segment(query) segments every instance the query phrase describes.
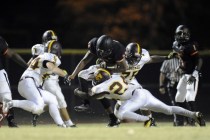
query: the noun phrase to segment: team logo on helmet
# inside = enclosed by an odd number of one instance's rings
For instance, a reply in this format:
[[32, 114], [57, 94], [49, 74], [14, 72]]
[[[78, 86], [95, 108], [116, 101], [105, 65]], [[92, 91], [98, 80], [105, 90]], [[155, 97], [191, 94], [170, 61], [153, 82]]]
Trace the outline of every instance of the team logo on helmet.
[[104, 69], [101, 68], [97, 70], [94, 74], [93, 84], [96, 85], [97, 85], [111, 78], [111, 76], [110, 72]]

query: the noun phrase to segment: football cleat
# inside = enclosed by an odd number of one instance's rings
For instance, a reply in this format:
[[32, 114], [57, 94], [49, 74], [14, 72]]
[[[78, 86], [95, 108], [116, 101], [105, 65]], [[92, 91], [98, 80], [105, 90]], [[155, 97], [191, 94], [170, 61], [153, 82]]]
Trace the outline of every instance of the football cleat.
[[150, 118], [150, 119], [144, 122], [144, 127], [148, 127], [157, 126], [155, 123], [154, 118]]
[[88, 95], [87, 93], [80, 90], [78, 89], [80, 88], [76, 88], [74, 91], [74, 94], [77, 96], [83, 98], [81, 99], [85, 99], [89, 96]]
[[65, 128], [68, 127], [64, 124], [58, 124], [57, 126], [63, 128]]
[[8, 112], [10, 108], [12, 108], [13, 105], [11, 100], [5, 99], [3, 99], [3, 105], [2, 109], [3, 113], [7, 113]]
[[37, 120], [39, 116], [40, 115], [35, 114], [32, 114], [33, 118], [32, 120], [32, 124], [35, 128], [37, 124]]
[[75, 111], [80, 112], [90, 111], [90, 105], [88, 104], [81, 104], [83, 105], [75, 106], [74, 109]]
[[110, 120], [107, 126], [108, 127], [118, 127], [120, 123], [120, 122], [121, 121], [116, 118], [110, 118]]
[[200, 112], [196, 112], [196, 118], [195, 119], [197, 123], [201, 126], [206, 126], [205, 120], [203, 118], [203, 114]]
[[74, 128], [78, 127], [74, 124], [70, 125], [66, 125], [66, 127]]
[[18, 127], [16, 123], [15, 123], [13, 119], [12, 121], [8, 122], [8, 126], [11, 127], [16, 127], [17, 128]]

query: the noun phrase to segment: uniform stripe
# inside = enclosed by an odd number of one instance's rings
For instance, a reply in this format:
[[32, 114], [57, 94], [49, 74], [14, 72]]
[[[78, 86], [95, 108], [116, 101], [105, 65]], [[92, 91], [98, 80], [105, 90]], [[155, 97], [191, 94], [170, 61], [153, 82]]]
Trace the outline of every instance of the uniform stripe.
[[137, 43], [138, 54], [140, 54], [140, 49], [141, 51], [140, 47], [141, 46]]
[[171, 80], [172, 80], [172, 78], [176, 80], [178, 82], [182, 75], [181, 74], [177, 72], [178, 67], [179, 69], [180, 63], [179, 59], [175, 58], [167, 60], [166, 60], [163, 62], [161, 67], [160, 70], [162, 73], [166, 74], [166, 77]]
[[53, 40], [49, 43], [48, 48], [48, 53], [50, 53], [51, 52], [52, 44], [56, 41], [54, 40]]
[[110, 72], [104, 69], [100, 68], [99, 70], [106, 72], [109, 76], [111, 76]]

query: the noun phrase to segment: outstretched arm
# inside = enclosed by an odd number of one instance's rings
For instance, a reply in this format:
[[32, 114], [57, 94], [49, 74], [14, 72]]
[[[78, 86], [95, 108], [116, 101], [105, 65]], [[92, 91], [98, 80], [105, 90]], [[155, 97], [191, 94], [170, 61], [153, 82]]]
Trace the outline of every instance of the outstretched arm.
[[162, 62], [168, 58], [166, 56], [162, 56], [154, 55], [150, 57], [152, 58], [151, 59], [148, 63], [148, 64], [151, 63], [157, 63]]
[[94, 56], [91, 52], [90, 54], [90, 51], [88, 51], [81, 61], [80, 61], [73, 72], [69, 77], [70, 79], [74, 79], [77, 74], [94, 58]]

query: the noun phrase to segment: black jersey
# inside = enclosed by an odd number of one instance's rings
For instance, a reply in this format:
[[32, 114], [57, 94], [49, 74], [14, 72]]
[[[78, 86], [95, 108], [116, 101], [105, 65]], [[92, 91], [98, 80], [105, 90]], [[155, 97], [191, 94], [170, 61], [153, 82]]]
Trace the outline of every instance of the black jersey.
[[[122, 60], [124, 57], [125, 52], [125, 48], [120, 42], [113, 40], [113, 48], [112, 53], [108, 56], [104, 58], [102, 58], [107, 64], [108, 65], [113, 65], [117, 63], [115, 62]], [[101, 57], [97, 54], [96, 46], [97, 40], [97, 38], [94, 38], [90, 40], [88, 44], [88, 48], [91, 53], [95, 55], [99, 58]]]
[[[1, 55], [5, 55], [6, 52], [8, 48], [8, 45], [6, 41], [0, 36], [0, 53]], [[0, 58], [0, 70], [3, 69], [2, 61]]]
[[198, 44], [195, 42], [187, 42], [180, 44], [176, 41], [173, 44], [173, 49], [177, 52], [178, 52], [179, 55], [181, 59], [181, 62], [180, 67], [184, 70], [186, 74], [192, 74], [193, 70], [194, 71], [199, 58], [200, 58], [199, 53], [197, 47], [198, 49]]

